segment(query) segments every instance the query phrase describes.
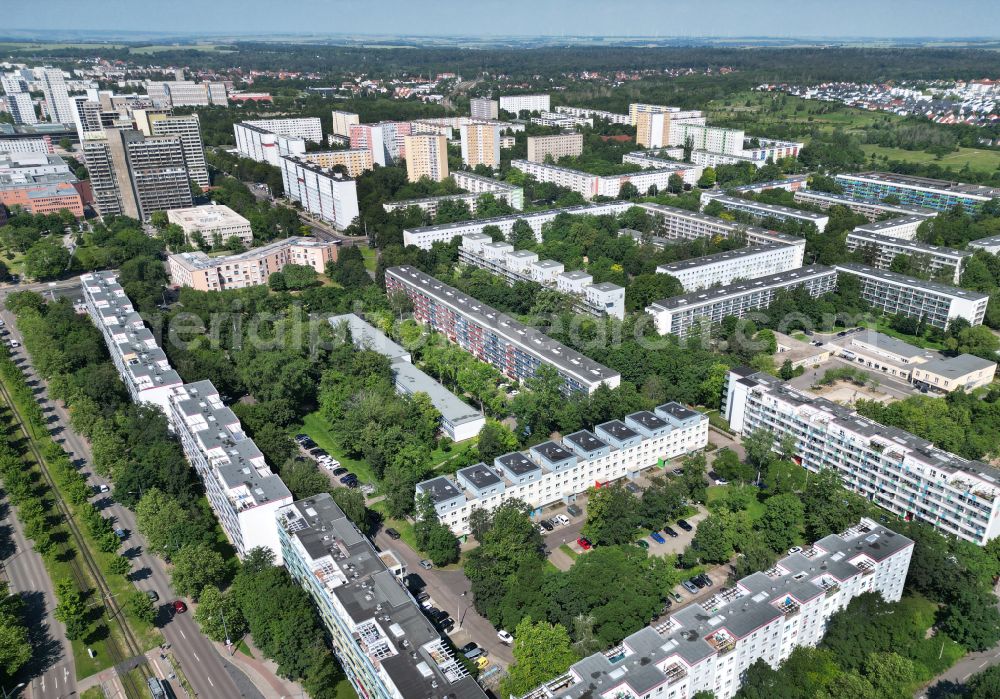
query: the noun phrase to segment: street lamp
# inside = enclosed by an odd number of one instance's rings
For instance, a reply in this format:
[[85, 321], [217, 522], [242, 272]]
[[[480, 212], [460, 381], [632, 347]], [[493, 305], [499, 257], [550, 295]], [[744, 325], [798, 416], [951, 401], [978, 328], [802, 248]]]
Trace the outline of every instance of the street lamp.
[[26, 686], [24, 682], [18, 684], [9, 691], [4, 688], [0, 687], [2, 690], [4, 699], [8, 699], [8, 697], [12, 696], [20, 689]]
[[462, 598], [466, 597], [467, 591], [463, 591], [459, 596], [458, 605], [458, 613], [457, 618], [458, 626], [458, 630], [461, 630], [462, 626], [462, 619], [464, 611], [462, 605]]

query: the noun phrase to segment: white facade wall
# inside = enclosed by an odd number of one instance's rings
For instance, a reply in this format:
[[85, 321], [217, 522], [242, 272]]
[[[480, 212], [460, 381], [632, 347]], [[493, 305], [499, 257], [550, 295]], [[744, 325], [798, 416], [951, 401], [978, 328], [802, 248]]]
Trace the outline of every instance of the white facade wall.
[[305, 161], [290, 157], [281, 157], [281, 166], [284, 189], [290, 200], [300, 202], [304, 209], [331, 223], [339, 230], [344, 230], [358, 217], [359, 211], [355, 181]]
[[322, 143], [322, 132], [321, 119], [317, 117], [305, 117], [303, 118], [263, 119], [246, 121], [242, 123], [257, 127], [269, 132], [295, 139], [303, 139], [317, 143]]
[[516, 114], [523, 110], [543, 112], [550, 111], [550, 97], [547, 93], [537, 95], [521, 95], [501, 96], [499, 99], [499, 109], [505, 111]]
[[274, 166], [280, 166], [280, 161], [283, 156], [305, 155], [306, 150], [305, 139], [285, 136], [265, 131], [258, 128], [241, 124], [234, 124], [234, 131], [239, 155], [259, 162], [264, 162]]
[[736, 279], [752, 279], [793, 270], [803, 266], [805, 241], [800, 245], [768, 245], [725, 252], [684, 262], [661, 265], [656, 269], [657, 273], [668, 274], [678, 279], [686, 292], [718, 285], [730, 284]]

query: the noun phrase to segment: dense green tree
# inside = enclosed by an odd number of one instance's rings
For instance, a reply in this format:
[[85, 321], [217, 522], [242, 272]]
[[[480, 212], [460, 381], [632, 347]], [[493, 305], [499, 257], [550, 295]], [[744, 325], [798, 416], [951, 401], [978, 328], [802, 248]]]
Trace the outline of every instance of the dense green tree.
[[174, 589], [180, 595], [198, 600], [203, 588], [209, 585], [217, 587], [224, 583], [229, 573], [228, 567], [220, 554], [205, 544], [191, 544], [181, 547], [173, 557], [173, 568], [171, 572], [171, 578]]
[[793, 494], [784, 494], [770, 497], [764, 502], [764, 511], [757, 523], [757, 527], [769, 547], [776, 551], [782, 551], [801, 541], [803, 535], [804, 507], [799, 498]]
[[596, 489], [592, 488], [588, 491], [587, 518], [582, 531], [595, 545], [614, 545], [631, 543], [635, 538], [637, 528], [640, 522], [640, 511], [638, 499], [622, 485], [616, 484]]
[[501, 692], [505, 695], [519, 696], [528, 692], [551, 679], [565, 672], [578, 658], [571, 645], [569, 634], [563, 626], [550, 624], [545, 621], [534, 622], [530, 616], [525, 616], [515, 629], [513, 651], [514, 661], [502, 683]]
[[515, 450], [517, 446], [517, 438], [510, 429], [500, 423], [493, 420], [488, 420], [479, 435], [477, 447], [480, 458], [484, 463], [491, 464], [495, 458]]
[[202, 632], [214, 641], [237, 643], [248, 631], [246, 621], [233, 595], [223, 593], [213, 585], [207, 585], [202, 590], [198, 606], [194, 615]]

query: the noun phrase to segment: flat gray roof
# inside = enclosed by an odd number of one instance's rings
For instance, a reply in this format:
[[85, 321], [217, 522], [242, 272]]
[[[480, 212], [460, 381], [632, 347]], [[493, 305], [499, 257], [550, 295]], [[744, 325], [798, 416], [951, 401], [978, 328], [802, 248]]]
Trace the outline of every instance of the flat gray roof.
[[573, 444], [587, 451], [591, 451], [610, 446], [594, 434], [588, 430], [581, 430], [565, 436], [562, 440]]
[[502, 479], [483, 463], [479, 463], [474, 465], [457, 470], [457, 474], [474, 484], [477, 488], [482, 489], [502, 483]]
[[713, 200], [718, 201], [724, 205], [743, 206], [779, 216], [787, 216], [797, 218], [801, 218], [815, 221], [828, 218], [827, 214], [817, 213], [783, 206], [764, 203], [725, 194], [713, 194], [709, 194]]
[[960, 378], [972, 372], [990, 368], [997, 363], [969, 354], [962, 354], [956, 357], [940, 358], [934, 359], [919, 365], [916, 368], [949, 378], [954, 379]]
[[855, 263], [843, 263], [833, 266], [838, 272], [842, 271], [847, 273], [871, 277], [900, 286], [916, 288], [954, 298], [961, 298], [975, 301], [988, 299], [988, 295], [932, 281], [924, 280], [885, 270], [881, 270]]
[[821, 265], [813, 265], [794, 270], [766, 276], [751, 280], [697, 291], [655, 302], [650, 306], [656, 309], [671, 310], [689, 306], [703, 305], [716, 302], [726, 297], [747, 294], [767, 288], [780, 288], [799, 284], [836, 273], [834, 269]]
[[914, 240], [908, 240], [892, 236], [862, 231], [864, 227], [860, 227], [848, 234], [848, 239], [852, 238], [862, 241], [868, 241], [875, 245], [890, 246], [908, 249], [918, 254], [923, 254], [956, 258], [964, 258], [972, 256], [973, 252], [958, 250], [942, 246], [933, 245]]
[[393, 372], [397, 386], [402, 386], [410, 395], [419, 392], [427, 394], [435, 408], [439, 411], [444, 419], [454, 425], [467, 423], [485, 419], [483, 415], [463, 401], [437, 381], [409, 362], [404, 360], [393, 361], [391, 368]]
[[726, 251], [666, 264], [658, 266], [656, 271], [662, 273], [680, 272], [723, 261], [742, 258], [766, 253], [785, 246], [780, 246], [774, 243], [763, 244]]
[[855, 233], [861, 232], [866, 233], [879, 233], [885, 230], [895, 228], [902, 225], [906, 225], [919, 224], [927, 220], [926, 216], [908, 215], [892, 219], [881, 221], [877, 221], [861, 225], [854, 229]]
[[410, 352], [392, 340], [384, 333], [353, 313], [341, 315], [328, 317], [328, 322], [336, 329], [343, 326], [350, 331], [353, 344], [359, 348], [369, 349], [385, 356], [392, 360], [410, 358]]

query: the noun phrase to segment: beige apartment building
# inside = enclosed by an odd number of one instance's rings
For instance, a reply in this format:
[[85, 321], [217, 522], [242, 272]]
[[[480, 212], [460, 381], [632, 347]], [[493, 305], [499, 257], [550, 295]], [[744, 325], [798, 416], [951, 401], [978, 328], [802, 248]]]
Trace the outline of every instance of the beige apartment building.
[[345, 168], [348, 177], [355, 178], [365, 172], [373, 169], [373, 161], [372, 152], [367, 149], [349, 149], [340, 150], [305, 153], [298, 157], [324, 168], [332, 168], [339, 165]]
[[359, 114], [344, 111], [332, 110], [332, 134], [340, 136], [350, 136], [350, 126], [360, 124]]
[[583, 150], [583, 135], [579, 133], [565, 133], [557, 135], [541, 136], [528, 136], [527, 141], [527, 160], [535, 162], [544, 162], [547, 156], [551, 156], [554, 162], [565, 156], [574, 156], [581, 155]]
[[253, 245], [253, 234], [250, 222], [227, 206], [213, 204], [209, 205], [167, 210], [167, 222], [180, 226], [188, 243], [194, 245], [193, 237], [195, 233], [200, 233], [204, 241], [210, 244], [223, 243], [236, 236], [245, 248]]
[[500, 163], [500, 124], [488, 123], [471, 123], [460, 126], [462, 159], [465, 165], [472, 168], [480, 164], [493, 168], [498, 167]]
[[282, 270], [287, 264], [308, 265], [320, 273], [324, 272], [326, 264], [337, 259], [338, 243], [305, 237], [292, 237], [238, 254], [222, 257], [210, 257], [202, 252], [179, 253], [169, 256], [168, 263], [172, 285], [190, 287], [200, 291], [214, 291], [244, 288], [266, 284], [270, 275]]
[[427, 177], [434, 181], [441, 181], [449, 176], [447, 143], [445, 135], [426, 134], [404, 136], [404, 144], [406, 155], [407, 176], [409, 182], [415, 182], [423, 177]]

